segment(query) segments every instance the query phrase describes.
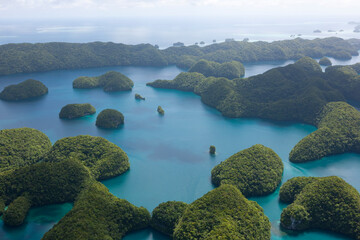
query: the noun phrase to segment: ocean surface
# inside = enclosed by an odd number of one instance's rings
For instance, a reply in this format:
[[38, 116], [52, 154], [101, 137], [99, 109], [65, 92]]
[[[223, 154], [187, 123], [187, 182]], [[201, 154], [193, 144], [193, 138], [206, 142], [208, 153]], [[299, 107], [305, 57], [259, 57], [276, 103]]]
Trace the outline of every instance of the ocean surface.
[[[221, 18], [215, 17], [211, 19], [199, 17], [184, 18], [172, 17], [162, 18], [137, 16], [102, 19], [77, 19], [57, 20], [45, 19], [41, 20], [31, 19], [21, 19], [21, 15], [14, 19], [0, 19], [0, 44], [27, 42], [31, 43], [60, 41], [65, 42], [89, 42], [98, 41], [131, 44], [149, 43], [158, 45], [162, 48], [166, 48], [179, 41], [191, 45], [205, 41], [203, 46], [214, 42], [222, 42], [227, 38], [242, 40], [247, 37], [251, 41], [270, 41], [292, 39], [299, 37], [307, 39], [321, 38], [334, 36], [346, 39], [353, 38], [360, 38], [360, 33], [353, 32], [356, 25], [349, 24], [350, 21], [360, 21], [349, 16], [345, 17], [334, 17], [329, 18], [319, 17], [309, 17], [303, 18], [295, 17], [279, 18], [262, 16], [251, 17], [239, 15], [235, 17]], [[314, 33], [314, 30], [320, 30], [322, 33]]]
[[[13, 102], [0, 101], [0, 129], [27, 127], [39, 129], [48, 135], [52, 143], [64, 137], [86, 134], [103, 137], [121, 147], [129, 156], [131, 169], [123, 175], [102, 182], [119, 198], [126, 199], [137, 206], [145, 206], [150, 212], [161, 202], [176, 200], [190, 203], [214, 188], [210, 180], [211, 169], [219, 163], [239, 151], [259, 143], [271, 148], [282, 158], [285, 168], [282, 182], [296, 176], [340, 176], [360, 191], [360, 154], [343, 154], [304, 164], [294, 164], [288, 161], [288, 154], [295, 144], [307, 135], [316, 130], [314, 126], [298, 123], [275, 122], [256, 119], [233, 119], [224, 117], [217, 111], [203, 104], [198, 96], [192, 93], [173, 90], [157, 89], [146, 86], [146, 83], [158, 79], [172, 79], [183, 70], [173, 66], [163, 68], [147, 67], [113, 67], [71, 70], [62, 70], [42, 73], [20, 74], [0, 77], [0, 90], [10, 84], [18, 83], [29, 78], [40, 80], [49, 88], [49, 93], [45, 96], [31, 101]], [[67, 203], [31, 209], [25, 224], [17, 228], [6, 228], [0, 219], [0, 240], [38, 240], [72, 208], [72, 204]], [[279, 230], [280, 211], [287, 206], [278, 202], [279, 189], [270, 196], [251, 198], [260, 204], [272, 222], [272, 240], [331, 240], [348, 239], [343, 236], [323, 231], [307, 231], [293, 236]], [[73, 120], [61, 120], [58, 116], [60, 109], [68, 103], [90, 103], [97, 109], [97, 113], [106, 108], [115, 108], [125, 115], [125, 125], [120, 130], [103, 130], [95, 126], [96, 114]], [[111, 70], [119, 71], [131, 78], [135, 84], [133, 90], [128, 92], [106, 93], [100, 89], [80, 90], [72, 89], [72, 81], [79, 76], [97, 76]], [[288, 64], [293, 61], [284, 62], [264, 62], [245, 65], [246, 76], [262, 73], [274, 67]], [[169, 238], [153, 230], [147, 229], [126, 235], [125, 240], [161, 240]], [[337, 64], [351, 64], [360, 61], [360, 57], [356, 57], [349, 61], [333, 61]], [[218, 153], [214, 156], [210, 156], [208, 150], [210, 145], [215, 145]], [[165, 116], [159, 116], [156, 109], [160, 104], [165, 111]], [[134, 99], [135, 92], [141, 94], [147, 100], [139, 101]]]

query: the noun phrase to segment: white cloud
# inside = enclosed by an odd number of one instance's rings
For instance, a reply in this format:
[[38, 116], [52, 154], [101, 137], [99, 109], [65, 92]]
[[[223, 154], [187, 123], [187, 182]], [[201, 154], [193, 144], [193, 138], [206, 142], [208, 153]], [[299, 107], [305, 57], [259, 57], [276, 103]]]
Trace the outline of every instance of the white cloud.
[[331, 15], [332, 14], [347, 14], [356, 13], [360, 7], [360, 1], [356, 0], [319, 0], [252, 0], [155, 0], [0, 0], [0, 14], [4, 17], [14, 17], [19, 13], [29, 17], [49, 16], [58, 17], [66, 17], [70, 15], [82, 17], [91, 16], [99, 17], [100, 16], [112, 16], [138, 14], [154, 15], [189, 14], [204, 14], [208, 12], [214, 13], [218, 15], [237, 14], [263, 14], [297, 14], [318, 13]]

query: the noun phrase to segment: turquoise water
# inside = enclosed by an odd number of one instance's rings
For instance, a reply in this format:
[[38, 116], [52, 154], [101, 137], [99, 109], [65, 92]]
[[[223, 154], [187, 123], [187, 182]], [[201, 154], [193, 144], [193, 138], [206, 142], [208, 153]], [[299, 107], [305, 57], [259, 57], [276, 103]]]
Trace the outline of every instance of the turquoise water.
[[[163, 68], [141, 67], [113, 67], [25, 74], [0, 77], [0, 89], [11, 83], [16, 83], [29, 78], [39, 79], [49, 87], [49, 95], [31, 101], [17, 102], [8, 102], [0, 101], [0, 128], [30, 127], [38, 129], [47, 134], [53, 143], [60, 138], [82, 134], [101, 136], [113, 142], [126, 151], [130, 159], [131, 170], [122, 175], [103, 182], [115, 196], [128, 200], [137, 206], [144, 206], [151, 212], [159, 203], [170, 200], [192, 202], [213, 188], [210, 181], [210, 172], [213, 167], [233, 154], [255, 144], [260, 143], [275, 150], [283, 160], [285, 167], [283, 182], [295, 176], [320, 176], [339, 175], [360, 191], [360, 177], [358, 173], [360, 166], [360, 156], [355, 154], [345, 154], [324, 159], [316, 162], [298, 165], [288, 162], [288, 155], [293, 146], [304, 137], [317, 129], [312, 126], [295, 123], [280, 123], [254, 119], [235, 119], [225, 118], [218, 112], [202, 103], [199, 96], [192, 93], [173, 90], [155, 89], [146, 86], [145, 83], [157, 79], [173, 79], [181, 70], [173, 66]], [[71, 204], [55, 205], [31, 210], [25, 225], [14, 230], [0, 226], [0, 239], [39, 239], [56, 222], [71, 209]], [[57, 117], [61, 107], [69, 103], [84, 103], [88, 102], [95, 106], [98, 112], [106, 108], [115, 108], [125, 115], [125, 126], [117, 130], [102, 130], [95, 127], [96, 114], [75, 120], [62, 120]], [[132, 92], [106, 93], [100, 89], [86, 90], [76, 90], [72, 88], [72, 81], [79, 76], [97, 76], [111, 70], [119, 71], [131, 78], [136, 83]], [[263, 207], [273, 226], [272, 239], [300, 240], [305, 239], [327, 240], [346, 239], [342, 236], [318, 231], [302, 233], [296, 236], [286, 234], [278, 228], [281, 210], [286, 206], [278, 202], [278, 191], [270, 195], [253, 199]], [[127, 235], [125, 240], [139, 240], [146, 239], [160, 240], [169, 238], [159, 233], [148, 229]], [[263, 72], [273, 67], [285, 64], [284, 62], [246, 65], [247, 76]], [[215, 145], [218, 153], [213, 157], [208, 154], [209, 145]], [[165, 111], [165, 116], [159, 116], [155, 110], [160, 104]], [[145, 101], [138, 101], [133, 98], [136, 92], [147, 98]]]

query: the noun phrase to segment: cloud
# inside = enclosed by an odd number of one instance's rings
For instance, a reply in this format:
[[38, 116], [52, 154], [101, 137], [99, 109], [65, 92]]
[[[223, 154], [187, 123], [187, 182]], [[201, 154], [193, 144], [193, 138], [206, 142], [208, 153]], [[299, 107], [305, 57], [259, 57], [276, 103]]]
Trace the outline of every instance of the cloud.
[[226, 15], [229, 13], [233, 14], [254, 14], [258, 13], [275, 14], [296, 14], [319, 13], [331, 15], [335, 13], [340, 14], [344, 14], [356, 13], [360, 7], [360, 1], [356, 0], [342, 0], [340, 4], [338, 0], [273, 0], [255, 0], [251, 1], [247, 0], [1, 0], [0, 7], [0, 13], [3, 17], [12, 16], [16, 13], [22, 13], [27, 16], [34, 16], [41, 15], [46, 16], [67, 17], [68, 15], [89, 16], [117, 16], [126, 14], [130, 15], [139, 12], [149, 15], [154, 14], [154, 15], [189, 14], [204, 14], [207, 12]]

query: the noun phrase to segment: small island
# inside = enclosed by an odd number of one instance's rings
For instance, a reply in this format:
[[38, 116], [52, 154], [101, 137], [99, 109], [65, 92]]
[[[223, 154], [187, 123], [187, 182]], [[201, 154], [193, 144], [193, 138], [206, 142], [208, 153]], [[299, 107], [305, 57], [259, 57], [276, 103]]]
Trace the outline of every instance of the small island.
[[96, 113], [96, 109], [90, 104], [88, 103], [84, 103], [86, 104], [68, 104], [62, 108], [59, 114], [59, 118], [71, 119], [76, 118], [82, 117], [88, 115], [90, 115]]
[[358, 191], [339, 177], [333, 176], [331, 177], [296, 177], [289, 180], [280, 188], [280, 201], [291, 204], [284, 209], [281, 215], [281, 226], [287, 229], [302, 231], [309, 229], [320, 229], [344, 234], [355, 239], [360, 239], [359, 227], [360, 219], [360, 195]]
[[73, 88], [86, 89], [96, 88], [100, 88], [101, 86], [105, 92], [126, 91], [132, 90], [132, 88], [134, 85], [133, 81], [126, 76], [118, 72], [112, 71], [110, 71], [100, 76], [94, 77], [89, 77], [83, 76], [76, 78], [73, 82]]
[[331, 60], [329, 58], [325, 57], [324, 57], [319, 60], [319, 64], [322, 66], [331, 66], [332, 64]]
[[124, 117], [122, 113], [114, 109], [106, 109], [102, 111], [101, 111], [97, 117], [96, 122], [96, 126], [102, 128], [117, 128], [124, 124]]
[[42, 160], [45, 155], [50, 149], [52, 145], [49, 138], [43, 133], [38, 130], [30, 128], [18, 128], [14, 129], [8, 129], [0, 130], [0, 172], [16, 168], [33, 164]]
[[257, 144], [247, 149], [240, 151], [213, 168], [211, 172], [211, 178], [212, 182], [215, 186], [219, 186], [223, 184], [231, 184], [235, 186], [247, 197], [267, 195], [275, 191], [281, 181], [284, 166], [279, 156], [271, 149], [259, 144]]
[[155, 208], [152, 213], [152, 217], [150, 222], [150, 226], [158, 231], [163, 233], [169, 236], [172, 236], [177, 223], [180, 218], [184, 212], [188, 204], [178, 201], [167, 201], [169, 202], [162, 203]]
[[158, 105], [157, 111], [160, 115], [164, 115], [165, 113], [165, 112], [160, 105], [159, 107]]
[[76, 160], [82, 162], [84, 166], [86, 166], [97, 180], [101, 180], [117, 176], [128, 170], [130, 166], [127, 154], [122, 149], [116, 145], [101, 137], [96, 137], [85, 135], [81, 135], [74, 137], [68, 137], [58, 140], [53, 146], [43, 161], [48, 162], [59, 162], [71, 158], [76, 158]]
[[321, 33], [322, 31], [318, 29], [316, 30], [314, 30], [313, 33]]
[[236, 187], [229, 185], [222, 185], [219, 187], [209, 192], [189, 205], [182, 215], [176, 227], [173, 235], [175, 240], [202, 239], [208, 239], [210, 235], [212, 239], [243, 239], [266, 240], [270, 240], [270, 230], [271, 226], [269, 220], [265, 215], [262, 208], [256, 202], [247, 200]]
[[35, 80], [31, 79], [22, 82], [18, 84], [12, 85], [10, 85], [4, 88], [4, 89], [0, 94], [0, 99], [8, 101], [18, 101], [23, 100], [30, 99], [42, 96], [48, 93], [48, 89], [42, 82]]
[[139, 94], [136, 93], [135, 95], [135, 99], [140, 100], [145, 100], [145, 97], [143, 97]]
[[214, 145], [210, 145], [209, 149], [209, 153], [212, 155], [214, 155], [216, 152], [216, 147]]
[[221, 64], [219, 63], [205, 60], [201, 60], [197, 62], [189, 69], [188, 73], [189, 72], [197, 72], [202, 74], [206, 77], [211, 77], [209, 76], [218, 77], [224, 77], [230, 79], [238, 78], [243, 77], [245, 73], [245, 69], [242, 63], [236, 61], [226, 62]]

